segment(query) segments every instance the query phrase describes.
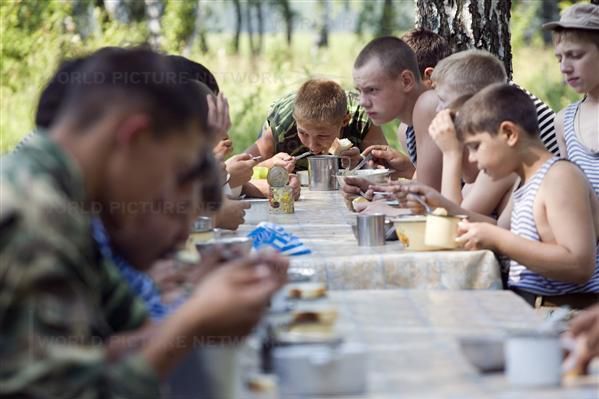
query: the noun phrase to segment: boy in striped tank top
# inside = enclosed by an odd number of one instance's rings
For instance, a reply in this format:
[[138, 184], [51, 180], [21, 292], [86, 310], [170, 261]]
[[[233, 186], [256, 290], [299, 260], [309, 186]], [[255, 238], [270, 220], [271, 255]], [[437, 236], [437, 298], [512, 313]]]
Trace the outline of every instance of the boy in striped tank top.
[[500, 179], [515, 172], [521, 180], [513, 192], [513, 206], [509, 231], [488, 223], [461, 222], [459, 242], [467, 249], [489, 249], [511, 258], [508, 282], [509, 287], [534, 306], [569, 306], [576, 309], [585, 308], [599, 301], [599, 249], [597, 245], [598, 215], [593, 213], [592, 204], [594, 194], [585, 176], [575, 164], [560, 159], [549, 152], [538, 137], [538, 123], [533, 102], [521, 89], [505, 84], [494, 84], [482, 90], [465, 103], [456, 117], [456, 128], [459, 136], [469, 150], [469, 159], [493, 179]]
[[[597, 70], [599, 63], [599, 6], [590, 4], [578, 4], [566, 10], [559, 21], [544, 24], [544, 28], [553, 30], [555, 53], [560, 64], [560, 69], [567, 84], [577, 92], [584, 95], [583, 99], [570, 105], [558, 113], [557, 117], [556, 128], [561, 153], [584, 171], [594, 190], [596, 197], [599, 197], [599, 77]], [[595, 206], [599, 206], [596, 199]]]

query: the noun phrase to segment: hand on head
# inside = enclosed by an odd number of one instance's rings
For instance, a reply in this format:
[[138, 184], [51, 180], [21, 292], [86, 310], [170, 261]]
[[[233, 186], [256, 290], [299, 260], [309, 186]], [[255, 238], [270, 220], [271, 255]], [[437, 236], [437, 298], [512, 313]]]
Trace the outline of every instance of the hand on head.
[[452, 112], [448, 109], [445, 109], [437, 114], [429, 126], [429, 133], [441, 151], [445, 154], [455, 154], [461, 157], [463, 150], [463, 144], [458, 140], [454, 124]]
[[217, 96], [211, 95], [212, 94], [207, 95], [208, 111], [208, 119], [207, 123], [210, 133], [221, 140], [228, 139], [228, 132], [231, 126], [231, 122], [229, 112], [229, 106], [228, 101], [221, 91]]

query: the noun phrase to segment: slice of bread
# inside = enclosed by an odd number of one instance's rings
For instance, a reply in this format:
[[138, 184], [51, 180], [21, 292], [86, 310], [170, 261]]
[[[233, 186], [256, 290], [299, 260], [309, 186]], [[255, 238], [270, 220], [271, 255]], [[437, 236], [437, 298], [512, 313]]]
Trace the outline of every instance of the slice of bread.
[[328, 152], [332, 155], [336, 155], [337, 156], [341, 154], [343, 152], [353, 147], [353, 143], [348, 139], [347, 138], [341, 139], [336, 138], [333, 142]]

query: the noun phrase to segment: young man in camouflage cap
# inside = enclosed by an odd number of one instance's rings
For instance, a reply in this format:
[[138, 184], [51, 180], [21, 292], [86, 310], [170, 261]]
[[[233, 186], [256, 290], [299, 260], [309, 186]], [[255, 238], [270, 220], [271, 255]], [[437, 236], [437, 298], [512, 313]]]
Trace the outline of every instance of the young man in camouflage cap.
[[114, 266], [106, 265], [93, 242], [90, 232], [90, 212], [102, 212], [105, 221], [115, 227], [125, 226], [152, 200], [161, 196], [170, 201], [191, 188], [178, 183], [180, 176], [188, 176], [201, 161], [209, 147], [202, 127], [206, 117], [206, 102], [194, 85], [177, 79], [172, 67], [165, 57], [144, 49], [104, 49], [91, 56], [77, 73], [67, 77], [76, 80], [56, 122], [48, 133], [35, 136], [18, 152], [2, 159], [0, 191], [0, 373], [2, 380], [0, 395], [14, 397], [159, 397], [158, 382], [190, 348], [195, 337], [240, 336], [248, 333], [259, 318], [270, 296], [282, 283], [284, 273], [274, 273], [274, 266], [284, 272], [288, 262], [274, 255], [263, 255], [231, 262], [208, 276], [184, 305], [163, 323], [137, 351], [112, 353], [104, 343], [117, 337], [104, 308], [126, 294], [114, 273]]

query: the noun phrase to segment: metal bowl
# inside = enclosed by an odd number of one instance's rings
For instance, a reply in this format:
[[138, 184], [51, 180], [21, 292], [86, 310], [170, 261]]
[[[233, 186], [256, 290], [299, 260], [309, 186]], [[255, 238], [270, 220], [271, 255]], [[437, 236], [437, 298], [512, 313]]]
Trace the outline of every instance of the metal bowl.
[[345, 177], [353, 177], [362, 178], [367, 180], [373, 184], [382, 184], [386, 182], [386, 179], [391, 173], [389, 169], [362, 169], [358, 170], [350, 171], [346, 170], [340, 171], [335, 175], [340, 186], [345, 185]]

